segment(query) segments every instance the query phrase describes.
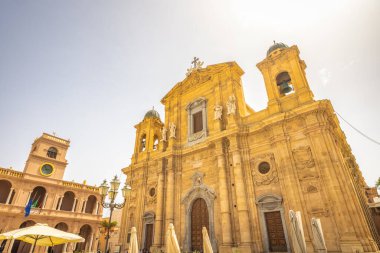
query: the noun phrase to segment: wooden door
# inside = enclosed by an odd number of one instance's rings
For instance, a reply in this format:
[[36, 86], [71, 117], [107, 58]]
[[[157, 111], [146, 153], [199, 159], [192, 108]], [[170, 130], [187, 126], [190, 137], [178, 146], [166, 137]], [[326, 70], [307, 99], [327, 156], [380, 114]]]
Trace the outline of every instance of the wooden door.
[[200, 198], [195, 200], [192, 207], [191, 218], [191, 250], [193, 251], [197, 250], [198, 251], [203, 252], [202, 227], [206, 227], [209, 232], [209, 216], [206, 201]]
[[269, 250], [272, 252], [286, 252], [287, 250], [285, 235], [283, 228], [282, 222], [281, 215], [280, 211], [276, 211], [274, 212], [266, 212], [265, 215], [266, 224], [268, 235], [269, 246]]
[[150, 247], [152, 246], [153, 240], [153, 224], [146, 224], [145, 239], [145, 245], [144, 252], [150, 252]]

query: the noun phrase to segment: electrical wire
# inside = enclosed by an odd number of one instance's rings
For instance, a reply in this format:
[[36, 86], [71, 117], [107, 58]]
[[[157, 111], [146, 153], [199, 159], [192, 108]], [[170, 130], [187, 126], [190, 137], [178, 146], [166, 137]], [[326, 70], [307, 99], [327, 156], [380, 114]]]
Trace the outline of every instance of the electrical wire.
[[334, 112], [346, 123], [352, 128], [360, 134], [372, 142], [378, 145], [380, 145], [380, 142], [377, 141], [365, 134], [361, 131], [355, 127], [346, 120], [336, 111]]

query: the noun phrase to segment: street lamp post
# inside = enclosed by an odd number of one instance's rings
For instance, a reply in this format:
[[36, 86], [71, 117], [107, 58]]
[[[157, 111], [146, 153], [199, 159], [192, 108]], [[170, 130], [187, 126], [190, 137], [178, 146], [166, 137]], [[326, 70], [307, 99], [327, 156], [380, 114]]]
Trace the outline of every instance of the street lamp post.
[[[131, 187], [125, 183], [124, 187], [121, 189], [122, 193], [124, 199], [122, 203], [118, 204], [114, 202], [118, 193], [118, 189], [120, 185], [120, 181], [117, 177], [116, 174], [115, 176], [110, 183], [111, 188], [108, 185], [106, 180], [105, 179], [99, 188], [101, 196], [102, 196], [101, 204], [104, 208], [108, 208], [110, 209], [110, 213], [107, 230], [105, 249], [104, 253], [107, 253], [108, 247], [108, 241], [110, 237], [110, 227], [112, 216], [112, 215], [114, 208], [119, 209], [123, 208], [126, 202], [126, 199], [131, 190]], [[110, 202], [105, 202], [106, 196], [108, 195]]]

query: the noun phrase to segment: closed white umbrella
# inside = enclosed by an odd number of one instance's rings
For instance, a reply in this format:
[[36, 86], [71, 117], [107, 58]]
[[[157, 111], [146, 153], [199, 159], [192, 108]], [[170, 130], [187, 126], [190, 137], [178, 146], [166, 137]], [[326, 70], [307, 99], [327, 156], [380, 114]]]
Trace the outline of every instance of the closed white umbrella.
[[171, 222], [169, 225], [169, 227], [166, 236], [166, 253], [180, 253], [180, 250], [177, 238], [175, 233], [174, 226]]
[[0, 240], [12, 239], [16, 240], [20, 240], [28, 243], [33, 244], [32, 252], [34, 252], [36, 245], [41, 246], [52, 246], [66, 243], [71, 242], [84, 242], [85, 239], [75, 234], [70, 233], [66, 232], [50, 227], [46, 224], [37, 223], [33, 226], [28, 227], [15, 230], [0, 234]]
[[210, 240], [208, 234], [206, 227], [204, 227], [202, 228], [203, 244], [203, 253], [213, 253], [213, 251]]
[[139, 253], [137, 237], [137, 232], [135, 227], [132, 227], [131, 230], [131, 234], [129, 248], [128, 253]]

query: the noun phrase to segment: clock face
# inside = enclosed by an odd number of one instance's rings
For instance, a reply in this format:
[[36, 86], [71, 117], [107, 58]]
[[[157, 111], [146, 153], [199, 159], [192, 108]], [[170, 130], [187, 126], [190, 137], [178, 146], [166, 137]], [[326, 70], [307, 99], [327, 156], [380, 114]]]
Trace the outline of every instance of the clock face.
[[50, 164], [43, 164], [40, 169], [41, 174], [47, 176], [51, 175], [52, 174], [54, 169], [52, 165]]

